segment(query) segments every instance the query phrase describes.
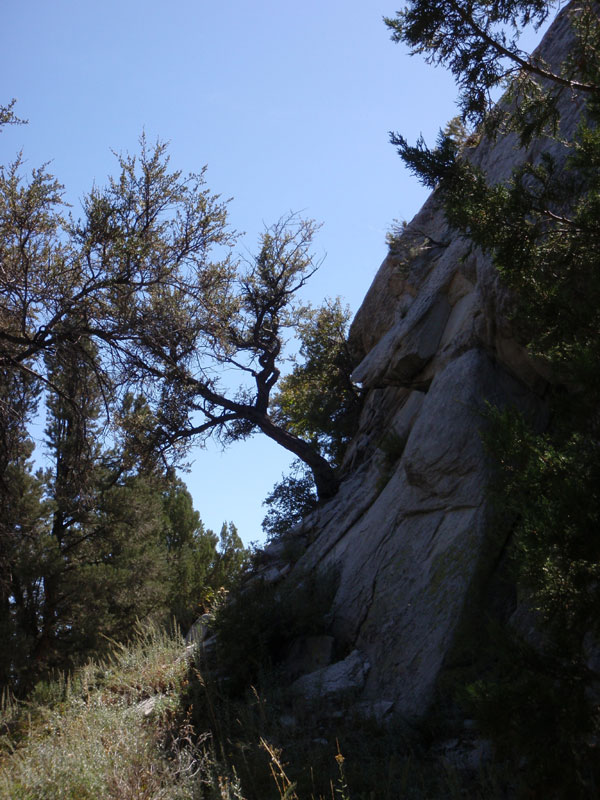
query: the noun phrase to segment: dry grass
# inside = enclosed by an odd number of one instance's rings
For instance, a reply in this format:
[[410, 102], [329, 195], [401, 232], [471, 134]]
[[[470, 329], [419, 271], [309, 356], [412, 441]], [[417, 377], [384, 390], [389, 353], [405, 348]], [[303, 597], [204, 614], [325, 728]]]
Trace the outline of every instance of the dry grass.
[[434, 770], [431, 761], [407, 750], [397, 732], [372, 729], [351, 718], [339, 718], [332, 730], [323, 729], [324, 719], [308, 709], [294, 708], [295, 724], [290, 728], [276, 694], [265, 695], [253, 688], [245, 698], [227, 698], [214, 680], [202, 676], [179, 637], [144, 631], [128, 647], [116, 646], [112, 657], [104, 663], [90, 663], [70, 678], [38, 686], [28, 703], [16, 703], [5, 696], [0, 713], [0, 800], [385, 800], [435, 798], [492, 797], [496, 794], [478, 790], [465, 793], [464, 787]]
[[129, 647], [118, 647], [109, 661], [102, 664], [90, 664], [78, 671], [72, 680], [59, 680], [50, 685], [39, 686], [30, 703], [19, 705], [5, 700], [1, 718], [4, 734], [0, 756], [0, 797], [13, 800], [163, 800], [183, 800], [201, 796], [199, 788], [205, 780], [207, 753], [201, 742], [195, 741], [190, 728], [179, 713], [179, 697], [187, 679], [188, 669], [183, 645], [178, 638], [151, 631], [140, 635]]

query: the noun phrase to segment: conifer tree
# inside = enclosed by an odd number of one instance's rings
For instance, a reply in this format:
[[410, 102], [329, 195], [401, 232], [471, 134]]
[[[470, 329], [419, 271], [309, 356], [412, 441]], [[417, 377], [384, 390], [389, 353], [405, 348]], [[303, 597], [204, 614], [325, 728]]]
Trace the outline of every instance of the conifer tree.
[[[361, 392], [350, 378], [355, 364], [347, 343], [350, 310], [342, 306], [340, 299], [336, 297], [317, 308], [308, 307], [303, 310], [297, 329], [300, 346], [291, 371], [280, 380], [278, 389], [273, 399], [273, 415], [282, 426], [309, 442], [336, 468], [340, 467], [346, 447], [357, 427], [363, 398]], [[263, 529], [271, 538], [282, 535], [314, 508], [318, 500], [313, 476], [298, 458], [293, 464], [290, 473], [275, 485], [263, 503], [269, 508], [262, 524]]]
[[41, 563], [43, 593], [40, 611], [40, 628], [33, 657], [40, 675], [54, 667], [66, 668], [86, 655], [106, 649], [106, 637], [119, 640], [127, 637], [136, 621], [151, 613], [164, 612], [169, 580], [162, 538], [162, 501], [159, 481], [151, 474], [141, 474], [127, 467], [110, 448], [102, 445], [103, 433], [98, 424], [102, 400], [96, 379], [95, 361], [97, 354], [92, 342], [80, 340], [76, 347], [59, 345], [47, 359], [48, 377], [57, 391], [48, 395], [47, 406], [46, 447], [52, 465], [46, 472], [46, 492], [51, 511], [50, 526]]
[[362, 403], [361, 393], [350, 377], [355, 364], [347, 344], [347, 336], [351, 310], [342, 306], [340, 299], [326, 301], [321, 307], [303, 309], [302, 317], [297, 326], [297, 334], [300, 346], [292, 371], [281, 380], [273, 402], [274, 414], [280, 423], [318, 448], [332, 464], [338, 466], [341, 462], [345, 448], [356, 429], [358, 416]]
[[[167, 451], [177, 460], [179, 442], [203, 433], [188, 429], [190, 419], [202, 406], [209, 429], [221, 430], [223, 437], [247, 435], [249, 428], [236, 413], [233, 428], [213, 410], [214, 379], [190, 381], [185, 359], [200, 357], [200, 341], [218, 364], [228, 364], [233, 351], [225, 321], [238, 313], [240, 300], [232, 289], [237, 276], [229, 251], [236, 237], [227, 227], [225, 205], [206, 190], [202, 173], [185, 179], [169, 170], [164, 144], [149, 149], [143, 141], [140, 158], [120, 158], [121, 175], [104, 190], [92, 190], [84, 205], [84, 220], [78, 223], [63, 217], [62, 186], [42, 167], [26, 179], [21, 158], [0, 169], [0, 530], [0, 626], [8, 646], [0, 659], [0, 682], [22, 692], [54, 667], [65, 668], [106, 647], [107, 638], [126, 639], [137, 619], [152, 615], [162, 620], [173, 612], [187, 625], [210, 591], [205, 586], [227, 582], [246, 555], [230, 527], [221, 538], [204, 529], [187, 495], [183, 517], [175, 525], [167, 499], [173, 485]], [[51, 467], [34, 476], [31, 461], [33, 444], [28, 436], [42, 392], [47, 400], [46, 448]], [[18, 122], [10, 106], [0, 108], [0, 125]], [[244, 291], [251, 295], [258, 285], [248, 272]], [[223, 247], [223, 260], [209, 260], [211, 247]], [[246, 331], [237, 327], [238, 347], [244, 347]], [[235, 401], [247, 408], [241, 394]]]
[[[260, 238], [257, 255], [245, 262], [232, 254], [238, 236], [227, 225], [227, 205], [206, 189], [204, 171], [186, 177], [169, 169], [165, 144], [150, 147], [143, 136], [138, 156], [119, 156], [119, 174], [104, 189], [94, 188], [84, 201], [83, 218], [75, 223], [62, 216], [62, 187], [43, 169], [35, 171], [29, 182], [23, 179], [20, 158], [0, 172], [0, 257], [10, 268], [0, 273], [0, 290], [4, 296], [3, 317], [12, 323], [0, 325], [0, 364], [34, 372], [50, 391], [61, 393], [46, 370], [45, 355], [88, 339], [97, 350], [94, 380], [111, 408], [113, 394], [122, 402], [129, 393], [144, 397], [150, 414], [138, 417], [139, 439], [175, 459], [192, 444], [213, 435], [226, 442], [261, 432], [305, 462], [313, 473], [320, 496], [329, 497], [338, 489], [335, 470], [314, 446], [276, 422], [271, 413], [272, 393], [281, 373], [286, 338], [298, 319], [295, 297], [319, 265], [310, 250], [317, 225], [292, 214], [267, 228]], [[227, 389], [219, 379], [224, 370], [235, 370], [241, 379], [237, 389]]]
[[39, 475], [34, 475], [31, 460], [34, 445], [27, 431], [27, 427], [36, 411], [40, 387], [32, 377], [2, 369], [0, 376], [0, 634], [3, 644], [0, 653], [0, 686], [17, 686], [21, 674], [26, 667], [38, 634], [38, 615], [41, 603], [42, 589], [39, 572], [39, 566], [44, 538], [47, 531], [47, 511], [43, 498], [43, 483]]
[[235, 583], [249, 556], [233, 523], [224, 523], [218, 537], [212, 530], [205, 528], [198, 512], [194, 510], [191, 495], [181, 480], [172, 480], [163, 494], [165, 516], [163, 532], [167, 549], [167, 557], [170, 568], [168, 606], [170, 614], [185, 632], [202, 613], [209, 610], [215, 597], [220, 590], [229, 590]]

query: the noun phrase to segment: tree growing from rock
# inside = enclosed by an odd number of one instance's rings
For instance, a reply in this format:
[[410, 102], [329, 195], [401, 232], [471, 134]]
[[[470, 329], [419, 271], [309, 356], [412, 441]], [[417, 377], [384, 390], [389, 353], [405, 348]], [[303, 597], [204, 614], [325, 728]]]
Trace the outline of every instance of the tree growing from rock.
[[[310, 443], [328, 458], [332, 465], [339, 467], [348, 444], [357, 427], [363, 398], [361, 392], [350, 378], [355, 364], [348, 347], [347, 338], [350, 312], [338, 299], [326, 301], [320, 308], [307, 308], [298, 327], [300, 346], [292, 371], [282, 378], [273, 400], [273, 414], [280, 424]], [[310, 472], [298, 459], [293, 465], [291, 472], [276, 484], [264, 502], [268, 509], [262, 526], [271, 538], [281, 535], [305, 516], [317, 503], [314, 481]]]
[[[169, 466], [184, 458], [192, 444], [213, 435], [224, 443], [262, 431], [294, 454], [310, 469], [321, 498], [334, 494], [338, 480], [326, 442], [274, 402], [289, 337], [311, 325], [315, 312], [303, 309], [295, 298], [319, 265], [311, 251], [317, 225], [292, 214], [264, 230], [255, 256], [240, 260], [233, 252], [239, 238], [227, 223], [227, 204], [207, 189], [203, 172], [186, 176], [170, 169], [165, 145], [150, 146], [142, 137], [139, 154], [118, 157], [118, 175], [85, 197], [81, 220], [68, 215], [61, 184], [43, 167], [24, 177], [21, 157], [0, 170], [0, 412], [4, 424], [0, 456], [1, 531], [0, 624], [12, 653], [0, 664], [1, 680], [21, 688], [56, 667], [67, 668], [86, 654], [101, 651], [106, 637], [125, 638], [138, 616], [171, 613], [186, 627], [210, 593], [230, 584], [247, 556], [231, 522], [218, 535], [204, 529], [184, 488], [174, 483]], [[46, 444], [51, 467], [34, 476], [28, 430], [43, 395], [47, 404]], [[18, 122], [10, 105], [0, 110], [0, 124]]]

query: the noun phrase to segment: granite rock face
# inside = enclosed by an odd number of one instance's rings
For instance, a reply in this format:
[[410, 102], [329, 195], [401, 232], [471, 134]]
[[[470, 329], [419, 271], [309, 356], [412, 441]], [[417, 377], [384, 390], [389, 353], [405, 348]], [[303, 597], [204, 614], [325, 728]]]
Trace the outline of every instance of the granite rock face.
[[291, 689], [295, 694], [304, 696], [308, 699], [328, 699], [345, 696], [360, 691], [364, 686], [366, 677], [370, 668], [369, 662], [364, 660], [359, 651], [355, 650], [344, 659], [331, 665], [311, 672], [299, 678], [292, 684]]
[[[511, 330], [512, 297], [501, 284], [490, 259], [448, 227], [435, 190], [383, 263], [353, 323], [350, 344], [361, 360], [352, 377], [368, 391], [360, 428], [344, 459], [345, 478], [336, 497], [308, 517], [296, 534], [310, 543], [289, 574], [335, 571], [339, 581], [331, 615], [331, 629], [338, 653], [348, 653], [347, 659], [297, 679], [296, 688], [307, 694], [326, 691], [349, 676], [363, 703], [387, 702], [397, 714], [415, 718], [427, 711], [460, 622], [474, 600], [474, 587], [491, 577], [505, 542], [489, 524], [490, 510], [486, 492], [489, 470], [480, 435], [485, 403], [514, 406], [543, 417], [546, 374], [518, 344]], [[466, 155], [494, 182], [502, 182], [524, 160], [535, 162], [550, 148], [558, 162], [566, 156], [559, 144], [536, 141], [526, 150], [518, 149], [516, 140], [508, 135], [493, 142], [484, 139]], [[568, 14], [562, 11], [541, 45], [546, 61], [555, 65], [563, 59], [571, 40]], [[582, 108], [565, 92], [563, 100], [563, 133], [572, 132]]]

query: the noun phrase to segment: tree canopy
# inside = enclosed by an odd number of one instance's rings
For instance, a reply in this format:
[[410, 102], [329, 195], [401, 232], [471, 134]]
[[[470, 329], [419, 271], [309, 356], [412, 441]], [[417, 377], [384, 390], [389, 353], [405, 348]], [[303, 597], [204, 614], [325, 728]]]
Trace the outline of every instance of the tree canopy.
[[[227, 202], [206, 188], [205, 169], [186, 176], [170, 167], [165, 143], [150, 144], [142, 135], [138, 154], [116, 154], [117, 170], [104, 187], [94, 186], [83, 200], [80, 218], [69, 212], [61, 183], [43, 166], [25, 176], [22, 155], [0, 169], [0, 506], [0, 629], [11, 647], [0, 660], [0, 684], [12, 683], [21, 693], [55, 667], [68, 668], [89, 654], [102, 652], [108, 639], [126, 639], [138, 618], [172, 616], [187, 628], [217, 592], [232, 585], [248, 557], [233, 523], [225, 523], [219, 534], [205, 529], [188, 493], [171, 468], [184, 461], [192, 445], [214, 435], [224, 444], [261, 431], [297, 456], [311, 473], [320, 498], [330, 497], [337, 490], [336, 466], [351, 427], [335, 430], [332, 397], [343, 386], [348, 398], [354, 395], [340, 337], [348, 317], [339, 304], [309, 309], [296, 298], [319, 264], [312, 251], [317, 224], [292, 213], [263, 230], [255, 256], [237, 255], [238, 235], [228, 223]], [[34, 471], [30, 430], [45, 405], [47, 467]], [[298, 336], [304, 365], [296, 360], [291, 375], [281, 384], [281, 369], [291, 357], [287, 339]], [[0, 109], [0, 125], [20, 123], [12, 103]]]
[[[142, 136], [138, 155], [117, 155], [118, 172], [104, 188], [94, 187], [84, 200], [81, 220], [66, 215], [61, 184], [43, 168], [35, 169], [26, 181], [21, 157], [0, 170], [0, 290], [3, 296], [0, 330], [0, 365], [34, 377], [50, 392], [62, 394], [46, 365], [46, 356], [64, 348], [87, 364], [102, 401], [104, 424], [113, 419], [118, 404], [131, 441], [171, 460], [181, 456], [191, 443], [215, 434], [223, 443], [261, 431], [306, 463], [313, 473], [320, 497], [332, 496], [338, 486], [334, 470], [318, 449], [271, 415], [271, 394], [279, 379], [287, 340], [302, 318], [295, 297], [319, 265], [310, 251], [317, 225], [292, 213], [263, 231], [256, 256], [240, 260], [234, 252], [238, 237], [227, 222], [227, 203], [206, 188], [205, 170], [186, 176], [170, 169], [166, 146], [161, 141], [152, 146]], [[238, 386], [230, 385], [231, 374], [239, 375]]]
[[[540, 79], [551, 82], [557, 88], [565, 88], [591, 95], [597, 93], [597, 85], [580, 55], [567, 59], [557, 72], [537, 54], [523, 51], [518, 44], [523, 30], [529, 25], [539, 29], [559, 2], [508, 0], [497, 0], [493, 2], [460, 2], [456, 0], [411, 0], [392, 18], [385, 18], [385, 23], [392, 32], [392, 40], [407, 44], [412, 54], [423, 53], [429, 63], [447, 66], [455, 77], [459, 90], [459, 103], [464, 119], [475, 124], [489, 120], [495, 99], [491, 93], [498, 87], [510, 87], [511, 92], [522, 99], [540, 92]], [[576, 9], [589, 33], [593, 28], [594, 4], [584, 2]], [[581, 41], [583, 56], [593, 54], [593, 40]], [[540, 113], [543, 107], [538, 95], [536, 114]]]
[[[305, 308], [297, 329], [300, 346], [291, 371], [282, 378], [273, 399], [273, 415], [281, 425], [313, 445], [337, 468], [341, 465], [345, 449], [357, 427], [363, 396], [351, 379], [351, 373], [355, 365], [347, 344], [350, 311], [338, 299], [325, 302], [320, 308]], [[276, 484], [263, 503], [269, 508], [261, 526], [270, 537], [282, 535], [305, 516], [317, 504], [314, 481], [310, 472], [300, 460], [295, 460], [289, 475]]]
[[273, 399], [273, 414], [278, 421], [292, 432], [313, 444], [336, 466], [341, 463], [345, 448], [356, 429], [357, 419], [361, 406], [361, 392], [351, 379], [351, 374], [355, 365], [347, 344], [348, 328], [351, 316], [349, 308], [342, 306], [340, 299], [328, 300], [318, 308], [305, 308], [297, 326], [297, 334], [300, 344], [299, 352], [291, 371], [280, 380], [277, 391]]

